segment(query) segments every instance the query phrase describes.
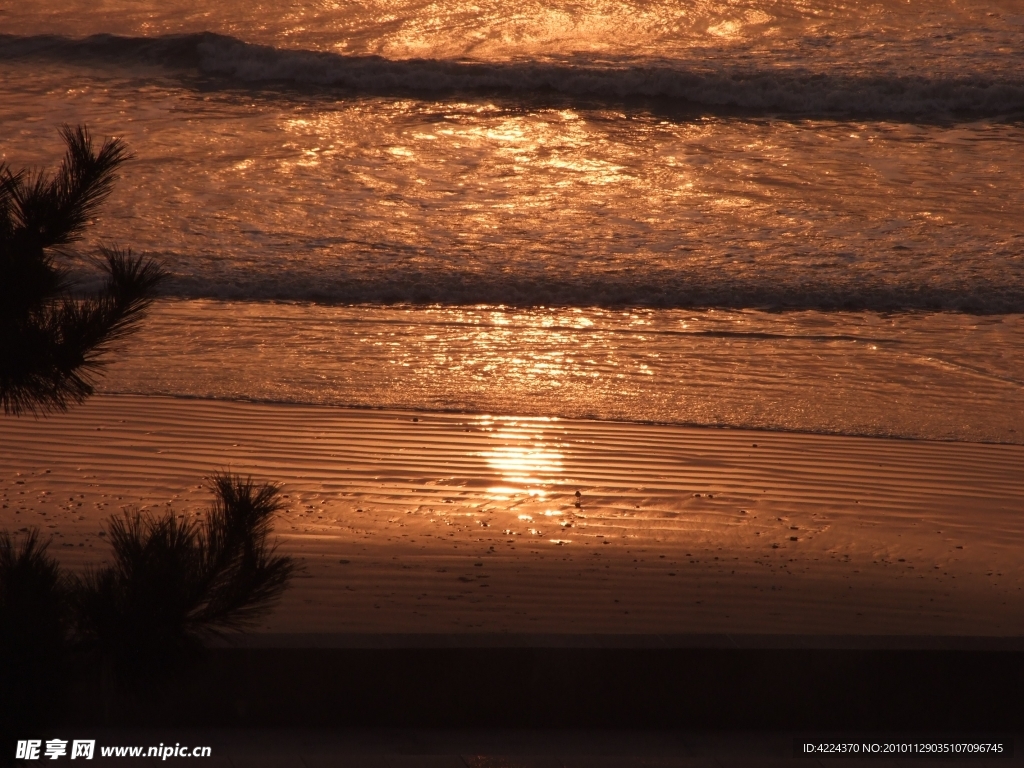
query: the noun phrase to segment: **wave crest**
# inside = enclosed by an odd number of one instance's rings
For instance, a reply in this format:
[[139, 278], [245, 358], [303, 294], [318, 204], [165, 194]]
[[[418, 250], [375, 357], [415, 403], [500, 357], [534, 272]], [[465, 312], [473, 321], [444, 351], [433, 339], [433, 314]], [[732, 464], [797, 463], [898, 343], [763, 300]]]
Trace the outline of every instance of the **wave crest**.
[[818, 281], [795, 278], [759, 279], [713, 275], [697, 270], [666, 274], [572, 276], [562, 280], [523, 275], [489, 275], [451, 270], [442, 274], [426, 272], [396, 272], [375, 278], [279, 272], [213, 283], [202, 276], [175, 275], [164, 288], [170, 296], [181, 298], [294, 301], [342, 305], [346, 304], [497, 305], [528, 307], [642, 307], [672, 309], [728, 308], [733, 309], [908, 312], [925, 311], [959, 312], [979, 315], [1024, 313], [1024, 289], [1020, 284], [998, 285], [985, 281], [953, 285], [924, 285], [906, 281], [889, 284], [873, 281]]
[[1012, 116], [1024, 114], [1024, 79], [1010, 79], [969, 72], [956, 77], [929, 77], [881, 73], [858, 74], [821, 72], [801, 69], [730, 67], [727, 62], [661, 62], [646, 64], [557, 63], [534, 61], [485, 62], [429, 59], [392, 60], [377, 56], [353, 56], [327, 52], [275, 48], [211, 32], [147, 38], [99, 35], [78, 39], [56, 36], [0, 36], [0, 59], [36, 57], [152, 64], [237, 83], [335, 88], [377, 95], [406, 94], [434, 96], [456, 93], [483, 93], [511, 98], [552, 95], [571, 100], [617, 103], [648, 99], [665, 100], [681, 108], [800, 115], [850, 115], [931, 118]]

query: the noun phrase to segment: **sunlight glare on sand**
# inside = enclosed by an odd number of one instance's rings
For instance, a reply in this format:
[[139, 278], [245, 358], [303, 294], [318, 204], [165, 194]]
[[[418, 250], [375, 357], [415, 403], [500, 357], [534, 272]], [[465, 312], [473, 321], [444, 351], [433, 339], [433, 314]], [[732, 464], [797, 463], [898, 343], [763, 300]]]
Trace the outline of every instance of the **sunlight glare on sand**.
[[498, 472], [500, 484], [486, 489], [493, 501], [506, 501], [520, 495], [542, 499], [547, 496], [551, 488], [562, 481], [564, 455], [561, 450], [559, 436], [563, 429], [555, 418], [522, 418], [479, 416], [476, 420], [478, 430], [491, 435], [495, 443], [480, 454], [491, 468]]

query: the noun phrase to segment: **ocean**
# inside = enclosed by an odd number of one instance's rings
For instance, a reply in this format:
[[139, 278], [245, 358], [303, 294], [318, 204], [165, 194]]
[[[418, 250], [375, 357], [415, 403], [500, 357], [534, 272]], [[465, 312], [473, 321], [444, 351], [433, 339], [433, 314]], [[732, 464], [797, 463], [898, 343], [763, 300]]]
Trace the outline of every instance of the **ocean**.
[[[54, 168], [61, 154], [58, 125], [85, 123], [96, 137], [122, 136], [135, 154], [80, 250], [116, 243], [160, 260], [171, 276], [143, 331], [119, 349], [98, 390], [105, 392], [683, 424], [944, 440], [1024, 443], [1024, 2], [783, 0], [665, 2], [445, 0], [165, 2], [43, 0], [0, 5], [0, 159], [13, 167]], [[98, 278], [88, 259], [70, 261], [85, 289]]]

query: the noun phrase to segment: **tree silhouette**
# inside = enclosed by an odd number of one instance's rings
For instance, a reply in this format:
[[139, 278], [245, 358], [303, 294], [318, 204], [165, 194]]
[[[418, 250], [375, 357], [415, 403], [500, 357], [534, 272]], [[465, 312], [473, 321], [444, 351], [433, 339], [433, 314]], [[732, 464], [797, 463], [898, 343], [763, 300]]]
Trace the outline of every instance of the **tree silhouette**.
[[227, 473], [214, 475], [212, 486], [216, 500], [203, 521], [175, 516], [173, 512], [157, 517], [132, 511], [111, 519], [108, 527], [114, 558], [109, 566], [89, 572], [78, 581], [76, 604], [78, 638], [96, 650], [121, 683], [144, 683], [177, 666], [196, 653], [210, 636], [245, 629], [267, 612], [286, 587], [296, 567], [292, 558], [276, 554], [268, 540], [274, 514], [282, 507], [278, 487]]
[[41, 713], [52, 710], [66, 688], [69, 644], [73, 625], [72, 600], [74, 581], [47, 551], [48, 542], [41, 542], [37, 528], [20, 537], [14, 537], [5, 531], [0, 531], [0, 660], [0, 743], [6, 748], [18, 728], [32, 726]]
[[136, 330], [164, 273], [155, 261], [132, 256], [129, 250], [102, 248], [100, 265], [108, 277], [97, 295], [75, 296], [68, 269], [54, 260], [57, 255], [71, 255], [68, 246], [79, 240], [95, 212], [111, 192], [118, 168], [131, 156], [120, 139], [107, 139], [96, 152], [87, 128], [64, 125], [59, 129], [68, 149], [54, 176], [12, 170], [0, 162], [0, 400], [7, 415], [60, 413], [93, 393], [92, 379], [105, 362], [101, 359], [112, 344]]

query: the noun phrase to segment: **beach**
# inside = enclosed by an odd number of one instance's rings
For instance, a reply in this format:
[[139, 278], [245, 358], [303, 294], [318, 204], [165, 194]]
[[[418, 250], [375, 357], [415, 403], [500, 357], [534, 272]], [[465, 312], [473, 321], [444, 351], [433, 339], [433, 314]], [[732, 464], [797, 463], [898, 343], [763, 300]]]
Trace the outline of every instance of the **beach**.
[[1020, 517], [1022, 446], [871, 438], [614, 422], [224, 401], [194, 398], [100, 395], [65, 415], [0, 421], [0, 527], [15, 531], [38, 525], [62, 564], [80, 570], [109, 558], [105, 521], [127, 508], [194, 516], [209, 504], [208, 478], [214, 471], [230, 471], [281, 484], [284, 504], [273, 525], [281, 552], [296, 557], [303, 570], [257, 631], [266, 634], [437, 634], [692, 635], [941, 636], [1014, 637], [1024, 630], [1023, 571], [1017, 556], [1024, 532]]
[[[366, 3], [40, 0], [0, 9], [0, 154], [12, 221], [1, 256], [18, 304], [24, 256], [52, 278], [55, 293], [4, 325], [3, 349], [38, 356], [47, 376], [85, 374], [66, 413], [0, 415], [0, 530], [24, 542], [35, 529], [61, 566], [78, 575], [111, 563], [112, 520], [137, 513], [204, 524], [224, 473], [278, 488], [270, 540], [296, 566], [280, 595], [248, 625], [233, 624], [285, 571], [258, 567], [259, 509], [224, 511], [225, 531], [171, 565], [160, 560], [70, 595], [37, 578], [53, 600], [12, 601], [5, 581], [0, 606], [26, 638], [0, 690], [4, 738], [28, 747], [20, 722], [55, 728], [52, 736], [117, 744], [213, 744], [220, 765], [731, 765], [794, 757], [807, 728], [840, 735], [934, 733], [951, 744], [1024, 723], [1024, 239], [1019, 213], [1024, 207], [1024, 21], [1019, 0], [587, 0], [543, 3], [392, 0]], [[116, 174], [69, 202], [58, 168], [73, 135], [105, 153]], [[115, 308], [128, 319], [90, 347], [46, 312]], [[120, 283], [113, 248], [162, 277], [137, 294]], [[70, 233], [22, 253], [43, 232], [32, 205]], [[37, 320], [60, 354], [20, 341]]]

